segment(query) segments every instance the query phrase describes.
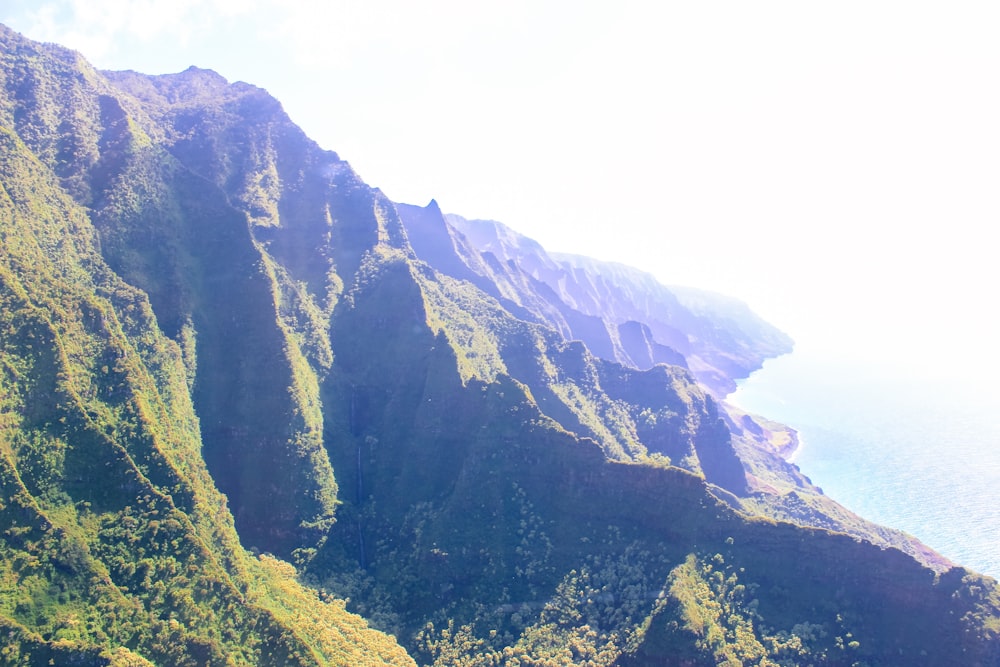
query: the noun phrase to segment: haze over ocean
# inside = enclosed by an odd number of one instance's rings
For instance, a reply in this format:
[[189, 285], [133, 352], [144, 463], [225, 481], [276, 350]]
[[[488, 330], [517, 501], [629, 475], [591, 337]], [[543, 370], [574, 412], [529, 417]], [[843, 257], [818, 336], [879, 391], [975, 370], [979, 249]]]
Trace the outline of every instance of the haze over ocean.
[[[994, 86], [1000, 61], [1000, 8], [987, 0], [958, 3], [860, 2], [581, 2], [511, 0], [504, 3], [378, 0], [363, 3], [206, 0], [4, 0], [0, 20], [29, 37], [77, 48], [97, 67], [166, 74], [195, 65], [266, 88], [317, 143], [338, 153], [393, 200], [423, 205], [434, 197], [447, 212], [500, 220], [552, 250], [622, 262], [651, 272], [664, 282], [708, 289], [735, 296], [797, 340], [797, 351], [746, 383], [738, 400], [800, 428], [807, 442], [799, 463], [830, 494], [869, 518], [909, 530], [959, 561], [997, 575], [996, 538], [998, 431], [989, 418], [1000, 404], [995, 229], [999, 217], [1000, 89]], [[965, 554], [959, 540], [976, 541], [985, 555]], [[823, 363], [807, 363], [806, 350], [818, 350]]]
[[994, 392], [983, 392], [973, 385], [955, 381], [948, 384], [919, 381], [903, 375], [883, 373], [869, 365], [846, 365], [837, 360], [797, 352], [766, 362], [764, 368], [743, 382], [729, 400], [746, 409], [798, 428], [803, 443], [793, 460], [825, 493], [865, 518], [908, 532], [958, 564], [1000, 579], [1000, 420], [1000, 402]]
[[4, 0], [0, 20], [33, 38], [78, 48], [97, 67], [165, 74], [195, 65], [268, 89], [312, 139], [349, 161], [363, 178], [395, 201], [424, 205], [434, 197], [446, 212], [501, 221], [553, 250], [621, 262], [651, 272], [664, 282], [713, 290], [746, 300], [754, 310], [799, 341], [869, 353], [876, 362], [903, 347], [909, 360], [953, 346], [988, 349], [1000, 336], [997, 319], [988, 307], [996, 280], [993, 228], [1000, 215], [996, 184], [1000, 178], [1000, 93], [993, 82], [1000, 62], [1000, 7], [985, 0], [958, 3], [770, 1], [567, 3], [557, 0], [509, 0], [503, 3], [379, 0], [362, 3], [207, 0]]

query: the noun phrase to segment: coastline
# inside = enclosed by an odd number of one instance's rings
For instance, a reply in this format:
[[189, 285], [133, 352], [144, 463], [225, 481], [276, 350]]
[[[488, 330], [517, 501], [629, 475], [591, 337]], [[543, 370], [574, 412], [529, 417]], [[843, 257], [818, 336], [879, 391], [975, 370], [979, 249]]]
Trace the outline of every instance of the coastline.
[[801, 450], [804, 442], [800, 432], [797, 428], [761, 415], [755, 411], [751, 411], [731, 399], [738, 392], [735, 392], [721, 402], [724, 416], [731, 431], [736, 435], [748, 438], [758, 443], [762, 448], [779, 457], [788, 463], [793, 463]]
[[768, 362], [744, 381], [725, 399], [735, 415], [763, 414], [795, 422], [797, 444], [773, 442], [765, 450], [778, 453], [828, 496], [868, 521], [905, 532], [947, 560], [1000, 579], [1000, 455], [1000, 392], [957, 379], [942, 380], [890, 374], [879, 368], [801, 356], [797, 353]]
[[788, 449], [788, 451], [781, 454], [787, 463], [794, 464], [796, 459], [803, 449], [805, 445], [805, 441], [800, 431], [789, 426], [795, 444]]

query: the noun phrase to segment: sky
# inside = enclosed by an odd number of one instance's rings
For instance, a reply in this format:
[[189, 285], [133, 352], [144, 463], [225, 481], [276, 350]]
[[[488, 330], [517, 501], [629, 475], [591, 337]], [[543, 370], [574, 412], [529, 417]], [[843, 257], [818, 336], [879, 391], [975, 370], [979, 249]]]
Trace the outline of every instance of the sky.
[[800, 351], [875, 363], [924, 376], [939, 373], [991, 381], [1000, 371], [995, 228], [1000, 217], [1000, 8], [993, 2], [722, 1], [686, 2], [508, 0], [504, 2], [345, 0], [3, 0], [0, 21], [34, 39], [57, 42], [78, 50], [98, 67], [167, 74], [195, 65], [268, 89], [310, 137], [350, 162], [364, 180], [397, 201], [424, 205], [434, 197], [445, 211], [500, 221], [556, 250], [636, 265], [669, 284], [691, 285], [736, 296], [796, 339]]

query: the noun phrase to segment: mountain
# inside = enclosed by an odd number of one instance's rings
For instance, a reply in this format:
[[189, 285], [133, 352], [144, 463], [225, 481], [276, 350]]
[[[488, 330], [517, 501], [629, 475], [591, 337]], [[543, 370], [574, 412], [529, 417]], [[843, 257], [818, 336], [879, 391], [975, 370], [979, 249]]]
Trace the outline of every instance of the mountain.
[[[565, 295], [519, 265], [522, 259], [485, 252], [432, 207], [411, 211], [364, 183], [345, 161], [308, 139], [264, 90], [199, 69], [159, 76], [94, 70], [80, 55], [0, 28], [0, 619], [5, 631], [2, 664], [435, 664], [439, 665], [940, 664], [1000, 664], [1000, 594], [995, 581], [935, 559], [851, 517], [841, 516], [828, 529], [805, 525], [834, 506], [767, 446], [789, 435], [775, 424], [729, 412], [694, 377], [735, 377], [788, 343], [742, 310], [710, 297], [669, 292], [682, 309], [659, 315], [656, 303], [617, 322], [584, 305], [638, 279], [582, 260]], [[427, 236], [411, 231], [420, 210], [437, 229]], [[676, 341], [663, 337], [654, 321], [677, 328]]]
[[[568, 339], [581, 339], [593, 355], [642, 371], [661, 363], [692, 370], [691, 375], [714, 396], [725, 396], [765, 359], [791, 351], [790, 337], [754, 315], [745, 304], [732, 298], [692, 288], [663, 286], [650, 274], [625, 266], [573, 255], [549, 253], [537, 242], [496, 221], [468, 220], [455, 214], [443, 214], [435, 201], [424, 207], [396, 203], [415, 255], [441, 273], [474, 284], [521, 318], [547, 325]], [[829, 498], [793, 465], [784, 459], [798, 447], [796, 431], [718, 400], [717, 413], [729, 428], [731, 448], [725, 447], [729, 460], [738, 459], [743, 472], [731, 465], [728, 478], [716, 473], [722, 454], [694, 456], [659, 444], [663, 439], [648, 432], [639, 433], [641, 442], [652, 449], [654, 456], [667, 455], [678, 466], [706, 476], [722, 499], [748, 513], [846, 533], [884, 547], [900, 548], [933, 569], [944, 571], [952, 564], [909, 535], [868, 522]], [[550, 401], [545, 410], [566, 428], [602, 441], [600, 434], [586, 428], [587, 420], [563, 418]], [[591, 388], [590, 393], [604, 393], [605, 403], [620, 400], [605, 387]], [[639, 383], [635, 401], [656, 391]], [[548, 395], [529, 379], [519, 378], [528, 383], [536, 397]], [[604, 453], [611, 458], [621, 457], [611, 444]], [[572, 399], [558, 408], [574, 411]], [[668, 347], [655, 338], [653, 332], [673, 345]], [[699, 462], [708, 459], [710, 467], [704, 471]]]
[[754, 314], [745, 304], [729, 297], [691, 288], [666, 287], [649, 274], [624, 265], [579, 256], [547, 252], [539, 243], [494, 220], [469, 220], [455, 214], [442, 214], [436, 201], [425, 207], [396, 204], [417, 256], [447, 275], [471, 281], [520, 316], [544, 323], [560, 332], [564, 337], [583, 341], [594, 355], [645, 371], [659, 362], [684, 366], [719, 399], [735, 389], [735, 382], [761, 367], [763, 360], [792, 351], [792, 339]]
[[[214, 214], [209, 198], [196, 193], [204, 186], [154, 143], [126, 113], [106, 79], [70, 51], [31, 43], [5, 29], [0, 32], [3, 112], [0, 133], [0, 322], [0, 450], [2, 587], [0, 617], [4, 630], [3, 664], [341, 664], [350, 660], [413, 664], [395, 641], [296, 582], [293, 568], [270, 557], [254, 557], [241, 547], [225, 497], [219, 493], [202, 459], [204, 419], [192, 403], [193, 341], [153, 297], [122, 280], [98, 251], [115, 249], [108, 224], [156, 207], [183, 206], [182, 191]], [[234, 217], [214, 221], [222, 229]]]

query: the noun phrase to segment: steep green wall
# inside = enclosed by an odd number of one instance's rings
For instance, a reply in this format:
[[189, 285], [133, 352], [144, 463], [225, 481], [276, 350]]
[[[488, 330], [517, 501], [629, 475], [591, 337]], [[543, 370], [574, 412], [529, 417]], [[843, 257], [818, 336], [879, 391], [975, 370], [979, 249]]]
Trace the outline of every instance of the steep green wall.
[[[670, 656], [686, 655], [698, 665], [729, 654], [799, 662], [805, 656], [819, 664], [881, 663], [902, 650], [910, 664], [940, 664], [961, 652], [987, 665], [996, 652], [996, 632], [981, 625], [998, 601], [992, 583], [974, 594], [957, 572], [941, 578], [900, 552], [886, 551], [846, 536], [746, 517], [717, 499], [700, 476], [653, 459], [639, 463], [610, 462], [596, 441], [574, 435], [541, 411], [529, 386], [495, 369], [493, 379], [465, 376], [442, 311], [418, 299], [427, 276], [399, 256], [375, 256], [334, 320], [335, 363], [325, 390], [325, 404], [342, 406], [327, 422], [331, 456], [343, 488], [340, 521], [308, 570], [309, 581], [351, 597], [354, 605], [396, 632], [419, 657], [442, 664], [535, 664], [549, 658], [552, 664], [670, 663]], [[620, 401], [631, 395], [713, 423], [711, 403], [679, 372], [659, 371], [632, 378], [606, 368], [599, 385]], [[737, 618], [717, 620], [721, 634], [706, 643], [683, 625], [685, 604], [722, 608], [735, 585], [742, 586]], [[697, 583], [708, 575], [684, 564], [718, 562], [729, 584]], [[696, 437], [690, 444], [692, 455], [702, 454]], [[558, 354], [544, 362], [560, 365]], [[975, 640], [958, 639], [986, 631]]]
[[39, 664], [67, 656], [111, 664], [413, 664], [397, 643], [346, 610], [348, 606], [389, 631], [424, 662], [442, 665], [773, 663], [854, 664], [997, 664], [1000, 609], [996, 583], [958, 569], [938, 575], [902, 553], [843, 535], [754, 517], [743, 464], [715, 404], [680, 367], [633, 370], [597, 358], [583, 344], [515, 313], [471, 283], [442, 276], [415, 257], [395, 207], [336, 156], [309, 141], [265, 92], [200, 69], [162, 77], [97, 73], [71, 51], [35, 44], [0, 28], [0, 477], [0, 622], [10, 641], [0, 655], [9, 664]]
[[[179, 345], [162, 335], [147, 297], [117, 277], [98, 254], [98, 236], [85, 211], [65, 193], [64, 182], [9, 128], [0, 128], [0, 528], [0, 591], [0, 620], [6, 629], [0, 660], [4, 664], [46, 664], [88, 660], [93, 664], [246, 664], [344, 664], [367, 661], [409, 664], [406, 654], [393, 642], [335, 604], [325, 604], [295, 581], [293, 571], [252, 557], [240, 546], [231, 516], [202, 460], [199, 425], [189, 393], [189, 374]], [[47, 71], [44, 51], [20, 44]], [[71, 113], [73, 106], [48, 105]]]

